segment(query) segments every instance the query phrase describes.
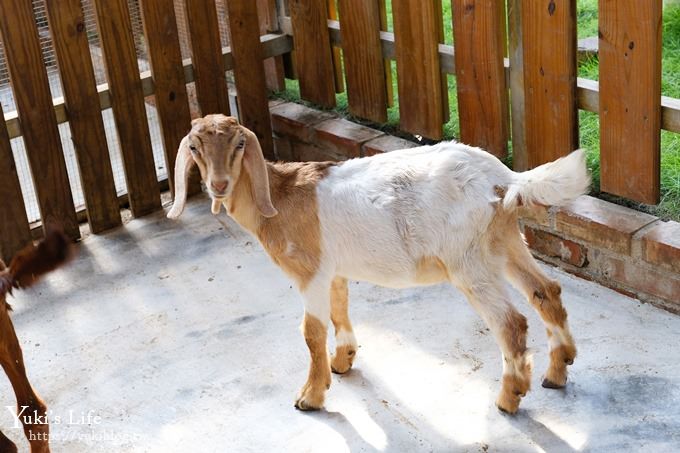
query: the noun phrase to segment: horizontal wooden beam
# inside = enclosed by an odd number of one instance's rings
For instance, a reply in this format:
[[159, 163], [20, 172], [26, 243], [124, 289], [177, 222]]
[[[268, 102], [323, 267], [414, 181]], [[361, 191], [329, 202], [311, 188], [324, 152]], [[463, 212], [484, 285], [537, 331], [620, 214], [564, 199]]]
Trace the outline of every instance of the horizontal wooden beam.
[[[293, 50], [293, 43], [291, 37], [287, 35], [275, 34], [268, 34], [260, 37], [262, 48], [263, 59], [285, 54]], [[6, 123], [10, 139], [16, 138], [22, 135], [18, 115], [16, 111], [5, 113], [4, 119]], [[63, 97], [53, 98], [54, 108], [58, 124], [64, 123], [68, 121], [68, 117]], [[108, 83], [97, 85], [101, 110], [105, 110], [112, 107]], [[145, 71], [140, 74], [144, 96], [154, 95], [155, 87], [150, 71]], [[193, 66], [190, 59], [185, 59], [183, 63], [185, 79], [186, 84], [194, 81], [194, 77]], [[232, 53], [230, 47], [223, 47], [223, 54], [225, 70], [230, 70], [234, 68], [234, 62]]]

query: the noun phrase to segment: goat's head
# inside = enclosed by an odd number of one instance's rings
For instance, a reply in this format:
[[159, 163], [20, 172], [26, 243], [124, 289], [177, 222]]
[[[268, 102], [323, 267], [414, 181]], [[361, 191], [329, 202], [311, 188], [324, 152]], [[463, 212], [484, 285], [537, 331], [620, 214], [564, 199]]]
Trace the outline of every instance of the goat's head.
[[228, 200], [243, 171], [247, 172], [250, 180], [253, 199], [258, 210], [264, 217], [274, 217], [277, 213], [271, 202], [266, 164], [257, 138], [254, 133], [238, 123], [235, 118], [219, 114], [213, 114], [192, 121], [192, 129], [183, 139], [180, 145], [175, 166], [175, 198], [173, 206], [168, 214], [168, 218], [178, 218], [185, 207], [187, 186], [191, 167], [196, 164], [200, 170], [201, 176], [213, 201], [213, 212], [224, 202]]

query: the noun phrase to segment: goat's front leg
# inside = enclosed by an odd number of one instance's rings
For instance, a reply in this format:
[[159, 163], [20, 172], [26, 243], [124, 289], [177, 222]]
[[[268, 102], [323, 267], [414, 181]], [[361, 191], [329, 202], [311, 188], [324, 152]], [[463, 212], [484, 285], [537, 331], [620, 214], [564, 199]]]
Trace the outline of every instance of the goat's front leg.
[[307, 381], [301, 390], [295, 404], [296, 408], [302, 410], [319, 410], [323, 405], [325, 393], [331, 383], [331, 375], [327, 347], [327, 328], [330, 317], [330, 280], [321, 282], [317, 279], [303, 293], [305, 304], [305, 312], [302, 326], [302, 330], [305, 340], [310, 352], [311, 361]]
[[[31, 448], [31, 453], [49, 453], [49, 426], [47, 422], [47, 407], [33, 389], [26, 375], [21, 348], [12, 323], [4, 306], [0, 311], [0, 362], [8, 377], [16, 395], [19, 416], [23, 424], [25, 435], [29, 441]], [[32, 423], [28, 422], [29, 418]]]
[[331, 292], [331, 319], [335, 329], [336, 349], [334, 354], [331, 359], [331, 368], [333, 372], [340, 374], [346, 373], [352, 366], [357, 350], [357, 344], [349, 317], [348, 310], [348, 290], [347, 279], [341, 277], [337, 277], [332, 281]]

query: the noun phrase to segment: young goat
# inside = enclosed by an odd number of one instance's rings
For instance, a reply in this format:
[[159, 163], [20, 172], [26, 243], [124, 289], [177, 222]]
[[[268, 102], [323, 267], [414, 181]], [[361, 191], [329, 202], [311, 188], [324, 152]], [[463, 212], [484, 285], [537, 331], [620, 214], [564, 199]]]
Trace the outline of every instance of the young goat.
[[[33, 389], [26, 375], [21, 348], [9, 315], [11, 307], [6, 301], [6, 295], [11, 293], [13, 288], [24, 288], [33, 284], [44, 274], [56, 268], [67, 260], [71, 251], [68, 239], [59, 231], [51, 231], [38, 246], [30, 245], [14, 257], [8, 269], [0, 259], [0, 362], [10, 381], [16, 395], [18, 410], [18, 418], [22, 421], [24, 432], [30, 443], [32, 453], [49, 453], [49, 426], [46, 419], [47, 407]], [[0, 432], [0, 452], [17, 452], [15, 444]]]
[[[209, 115], [193, 121], [191, 130], [181, 143], [175, 169], [175, 202], [167, 217], [176, 219], [184, 210], [189, 169], [196, 162], [213, 202], [213, 213], [219, 213], [221, 204], [242, 227], [257, 237], [274, 262], [295, 280], [304, 300], [303, 334], [311, 354], [310, 374], [294, 405], [301, 410], [320, 409], [331, 382], [331, 370], [343, 374], [351, 368], [358, 347], [348, 315], [347, 279], [362, 280], [389, 287], [405, 287], [449, 282], [461, 290], [488, 326], [498, 342], [504, 359], [502, 388], [496, 403], [501, 410], [514, 414], [530, 386], [531, 364], [526, 345], [527, 319], [511, 305], [501, 275], [505, 276], [522, 291], [544, 320], [549, 338], [550, 364], [542, 386], [556, 389], [566, 384], [567, 366], [574, 361], [576, 350], [560, 298], [560, 285], [543, 274], [527, 249], [517, 223], [516, 208], [521, 205], [553, 205], [566, 203], [587, 191], [590, 182], [582, 150], [525, 173], [514, 173], [488, 152], [458, 143], [448, 142], [343, 162], [266, 163], [255, 135], [229, 116]], [[328, 320], [334, 324], [337, 349], [329, 361], [326, 342]]]

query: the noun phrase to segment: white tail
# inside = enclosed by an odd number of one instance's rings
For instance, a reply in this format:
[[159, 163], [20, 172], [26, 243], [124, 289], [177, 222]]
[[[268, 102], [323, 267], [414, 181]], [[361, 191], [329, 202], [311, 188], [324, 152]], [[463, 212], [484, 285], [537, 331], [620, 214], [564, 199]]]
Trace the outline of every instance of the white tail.
[[562, 205], [586, 193], [589, 189], [591, 181], [590, 175], [587, 169], [584, 150], [579, 149], [566, 156], [528, 171], [514, 174], [513, 181], [509, 186], [503, 201], [504, 208], [510, 211], [520, 205], [542, 204], [547, 205]]

